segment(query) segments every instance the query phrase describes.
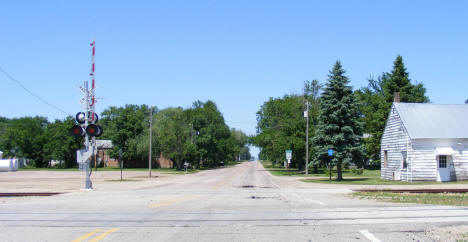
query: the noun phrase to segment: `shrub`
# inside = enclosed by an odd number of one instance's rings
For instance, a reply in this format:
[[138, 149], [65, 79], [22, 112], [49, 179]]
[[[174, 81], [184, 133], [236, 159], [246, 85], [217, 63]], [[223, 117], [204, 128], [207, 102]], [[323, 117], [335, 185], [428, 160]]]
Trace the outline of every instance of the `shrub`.
[[361, 168], [352, 168], [351, 171], [353, 173], [359, 175], [363, 174], [363, 170], [365, 169]]

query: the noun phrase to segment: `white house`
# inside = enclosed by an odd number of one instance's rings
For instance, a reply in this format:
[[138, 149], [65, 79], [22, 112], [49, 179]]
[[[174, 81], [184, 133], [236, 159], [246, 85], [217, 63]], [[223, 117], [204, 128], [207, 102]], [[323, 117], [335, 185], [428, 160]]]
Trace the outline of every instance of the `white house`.
[[386, 179], [408, 181], [445, 181], [468, 180], [468, 104], [456, 104], [450, 105], [394, 102], [391, 108], [382, 138], [381, 145], [381, 178]]

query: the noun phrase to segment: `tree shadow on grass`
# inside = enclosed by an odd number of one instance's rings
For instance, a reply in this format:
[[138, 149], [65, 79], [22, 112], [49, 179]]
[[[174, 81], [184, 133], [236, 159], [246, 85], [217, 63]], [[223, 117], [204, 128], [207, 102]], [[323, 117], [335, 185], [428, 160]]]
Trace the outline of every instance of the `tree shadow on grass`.
[[340, 180], [332, 179], [332, 181], [339, 182], [349, 182], [364, 181], [372, 180], [372, 178], [343, 178], [343, 180]]

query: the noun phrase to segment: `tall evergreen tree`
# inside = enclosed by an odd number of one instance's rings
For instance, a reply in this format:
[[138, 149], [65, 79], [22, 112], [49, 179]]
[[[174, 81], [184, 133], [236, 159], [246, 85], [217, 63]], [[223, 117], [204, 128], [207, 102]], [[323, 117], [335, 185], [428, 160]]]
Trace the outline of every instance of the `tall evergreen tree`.
[[395, 92], [400, 92], [400, 102], [413, 102], [417, 103], [424, 102], [429, 102], [429, 98], [425, 94], [426, 90], [422, 83], [412, 84], [402, 58], [399, 54], [394, 61], [392, 72], [388, 73], [384, 73], [376, 79], [369, 78], [369, 86], [356, 92], [358, 99], [364, 104], [359, 107], [362, 114], [362, 120], [365, 132], [370, 136], [364, 140], [368, 156], [368, 158], [373, 160], [378, 165], [380, 161], [380, 146], [381, 138], [385, 125], [393, 100]]
[[382, 87], [387, 103], [393, 103], [393, 96], [395, 92], [399, 92], [401, 102], [419, 103], [424, 102], [428, 102], [429, 98], [425, 94], [426, 90], [422, 84], [423, 83], [417, 83], [413, 85], [410, 80], [409, 75], [403, 62], [402, 56], [398, 55], [394, 62], [393, 70], [387, 74], [389, 78], [382, 82]]
[[337, 166], [337, 180], [342, 180], [342, 165], [362, 158], [364, 154], [364, 149], [361, 143], [361, 136], [359, 120], [358, 106], [348, 79], [345, 75], [345, 70], [342, 69], [341, 63], [337, 61], [334, 66], [329, 75], [328, 81], [325, 86], [324, 91], [321, 97], [320, 116], [319, 123], [316, 131], [316, 135], [313, 139], [316, 158], [324, 162], [328, 161], [327, 152], [328, 149], [333, 149], [334, 153], [331, 159], [331, 164]]

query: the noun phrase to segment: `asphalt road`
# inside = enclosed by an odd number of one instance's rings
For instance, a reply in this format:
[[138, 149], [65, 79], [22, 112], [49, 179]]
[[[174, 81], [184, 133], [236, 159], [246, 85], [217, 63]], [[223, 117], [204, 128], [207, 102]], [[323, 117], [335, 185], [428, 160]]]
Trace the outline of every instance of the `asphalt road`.
[[[194, 174], [178, 175], [160, 182], [157, 178], [144, 186], [137, 186], [133, 189], [128, 189], [129, 184], [125, 184], [126, 189], [120, 190], [117, 182], [114, 190], [79, 191], [48, 197], [4, 198], [0, 200], [0, 241], [414, 241], [431, 241], [425, 232], [429, 228], [468, 224], [468, 209], [464, 207], [436, 206], [387, 203], [354, 199], [348, 194], [350, 190], [330, 185], [305, 183], [285, 177], [274, 177], [257, 162], [247, 162], [234, 167], [204, 171]], [[3, 182], [2, 186], [9, 186]]]

